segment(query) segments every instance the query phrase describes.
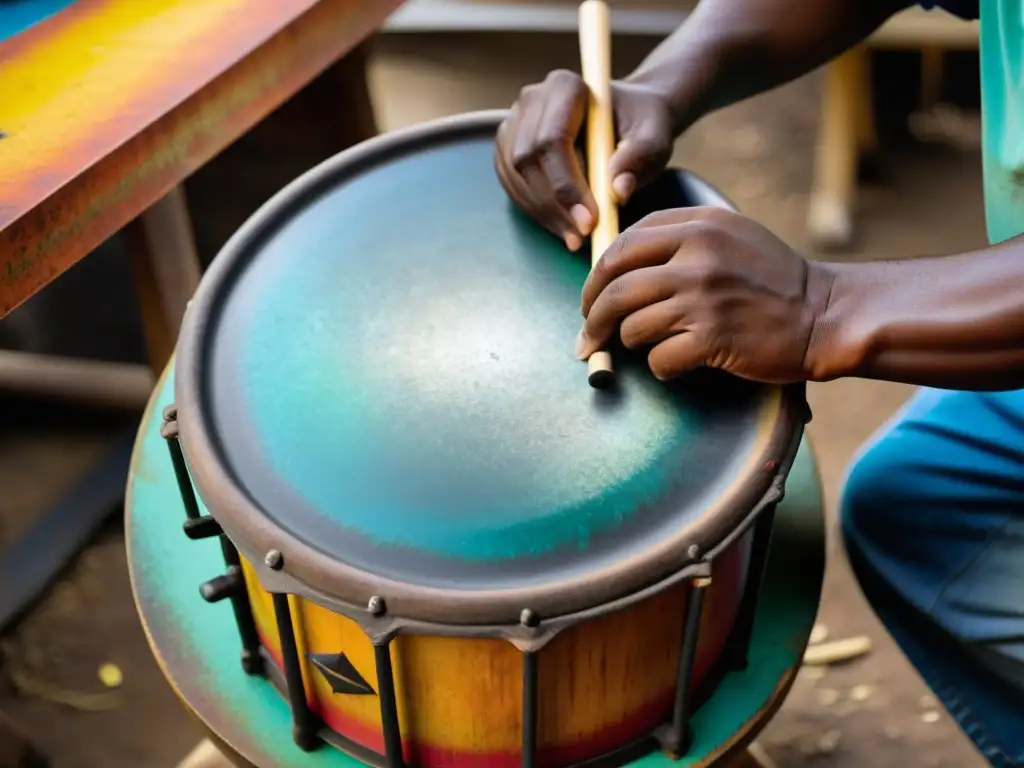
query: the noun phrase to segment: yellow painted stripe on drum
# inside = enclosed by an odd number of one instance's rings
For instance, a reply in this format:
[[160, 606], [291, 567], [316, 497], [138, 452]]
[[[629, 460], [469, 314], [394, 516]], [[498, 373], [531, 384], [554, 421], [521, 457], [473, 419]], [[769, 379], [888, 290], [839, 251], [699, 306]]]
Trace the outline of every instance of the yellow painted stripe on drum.
[[257, 628], [263, 637], [272, 638], [275, 645], [275, 650], [279, 648], [279, 642], [271, 595], [260, 584], [254, 568], [245, 558], [241, 558], [242, 569], [248, 595]]
[[[540, 744], [542, 748], [584, 741], [608, 727], [617, 725], [664, 696], [674, 685], [687, 587], [681, 585], [623, 611], [572, 628], [559, 635], [540, 653]], [[521, 743], [522, 654], [505, 640], [431, 636], [401, 636], [391, 645], [401, 731], [407, 741], [443, 749], [492, 753], [518, 750]], [[301, 598], [291, 597], [300, 655], [342, 653], [374, 690], [378, 687], [372, 642], [355, 622]], [[374, 733], [380, 733], [379, 699], [372, 695], [334, 694], [326, 680], [306, 660], [303, 665], [305, 684], [325, 716], [330, 710]], [[257, 625], [276, 653], [280, 652], [270, 595], [256, 583], [251, 565], [243, 563]], [[712, 594], [706, 611], [704, 636], [709, 641], [702, 653], [715, 655], [731, 620], [727, 604]]]
[[[308, 601], [302, 601], [300, 610], [302, 623], [303, 645], [312, 654], [336, 654], [343, 653], [364, 679], [376, 690], [377, 682], [372, 643], [361, 628], [353, 621]], [[315, 672], [311, 677], [313, 693], [318, 701], [328, 706], [341, 707], [347, 716], [375, 729], [380, 729], [380, 703], [376, 696], [360, 695], [335, 695], [321, 673]], [[395, 665], [396, 678], [401, 677], [399, 668]]]

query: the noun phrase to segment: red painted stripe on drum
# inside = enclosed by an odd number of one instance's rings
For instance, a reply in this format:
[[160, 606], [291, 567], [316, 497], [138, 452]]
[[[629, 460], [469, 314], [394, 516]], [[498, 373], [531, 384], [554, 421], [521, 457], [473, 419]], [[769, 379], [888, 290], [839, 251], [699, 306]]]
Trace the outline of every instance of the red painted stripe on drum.
[[[570, 765], [598, 756], [636, 740], [667, 719], [671, 709], [674, 691], [672, 687], [619, 723], [611, 724], [591, 736], [572, 743], [541, 748], [538, 755], [538, 766]], [[519, 768], [521, 761], [521, 751], [472, 752], [418, 743], [402, 740], [405, 763], [437, 768]], [[332, 729], [364, 747], [383, 754], [384, 746], [382, 733], [330, 706], [323, 707], [311, 704], [313, 710]]]

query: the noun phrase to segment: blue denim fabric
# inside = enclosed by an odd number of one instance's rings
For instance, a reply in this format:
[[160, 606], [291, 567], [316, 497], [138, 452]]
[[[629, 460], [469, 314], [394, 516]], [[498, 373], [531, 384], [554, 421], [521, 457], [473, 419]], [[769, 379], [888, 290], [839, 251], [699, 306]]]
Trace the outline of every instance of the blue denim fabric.
[[996, 767], [1024, 766], [1024, 392], [974, 393], [922, 390], [862, 451], [849, 472], [840, 505], [846, 547], [865, 594], [904, 652], [985, 757]]

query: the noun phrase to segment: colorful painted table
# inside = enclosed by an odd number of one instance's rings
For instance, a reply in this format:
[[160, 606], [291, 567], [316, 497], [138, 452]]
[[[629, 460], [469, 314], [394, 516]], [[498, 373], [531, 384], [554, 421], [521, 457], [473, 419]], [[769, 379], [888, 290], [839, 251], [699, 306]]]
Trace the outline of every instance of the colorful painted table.
[[[174, 190], [176, 185], [371, 34], [401, 0], [145, 0], [17, 0], [0, 4], [0, 117], [0, 307], [1, 318], [105, 240]], [[365, 82], [348, 94], [339, 92], [339, 103], [353, 114], [368, 112]], [[344, 103], [354, 97], [367, 104]]]
[[[130, 572], [137, 604], [152, 648], [168, 680], [188, 706], [239, 764], [275, 768], [355, 768], [361, 764], [329, 746], [308, 754], [299, 750], [291, 739], [291, 713], [287, 703], [264, 678], [246, 676], [239, 663], [240, 642], [228, 601], [210, 605], [200, 599], [199, 584], [224, 570], [221, 552], [216, 540], [190, 541], [181, 530], [180, 498], [165, 441], [159, 436], [160, 414], [173, 397], [173, 370], [164, 375], [144, 416], [136, 444], [128, 486], [126, 521]], [[810, 448], [803, 445], [788, 480], [786, 497], [777, 510], [769, 558], [746, 670], [726, 673], [718, 690], [696, 714], [693, 723], [694, 744], [686, 757], [676, 762], [658, 753], [637, 762], [637, 768], [707, 766], [736, 756], [782, 703], [801, 661], [817, 611], [824, 568], [824, 530], [822, 497]]]

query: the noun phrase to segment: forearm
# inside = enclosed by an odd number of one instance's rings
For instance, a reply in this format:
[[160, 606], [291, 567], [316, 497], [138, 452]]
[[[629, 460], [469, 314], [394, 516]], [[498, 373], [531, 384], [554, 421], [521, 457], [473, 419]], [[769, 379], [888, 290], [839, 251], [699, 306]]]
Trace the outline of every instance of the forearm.
[[626, 79], [650, 85], [666, 95], [672, 109], [676, 130], [681, 131], [705, 113], [768, 90], [811, 71], [867, 37], [889, 16], [912, 3], [907, 0], [701, 0], [689, 19], [665, 41]]
[[947, 389], [974, 390], [1006, 390], [1024, 387], [1024, 236], [981, 251], [955, 256], [895, 262], [852, 265], [816, 265], [831, 280], [827, 306], [818, 321], [807, 356], [811, 375], [816, 381], [848, 376], [888, 380]]

